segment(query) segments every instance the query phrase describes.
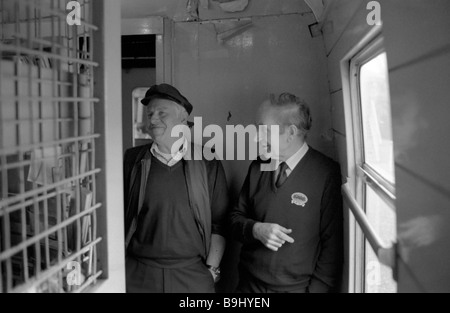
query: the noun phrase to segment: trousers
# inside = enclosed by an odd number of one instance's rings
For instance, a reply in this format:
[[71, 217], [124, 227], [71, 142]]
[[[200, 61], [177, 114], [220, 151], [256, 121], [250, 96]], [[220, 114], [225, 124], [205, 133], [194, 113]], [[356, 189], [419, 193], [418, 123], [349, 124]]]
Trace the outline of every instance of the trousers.
[[127, 257], [126, 264], [126, 289], [127, 293], [215, 293], [215, 285], [213, 277], [208, 269], [201, 260], [192, 264], [179, 268], [164, 268], [152, 266], [132, 257]]

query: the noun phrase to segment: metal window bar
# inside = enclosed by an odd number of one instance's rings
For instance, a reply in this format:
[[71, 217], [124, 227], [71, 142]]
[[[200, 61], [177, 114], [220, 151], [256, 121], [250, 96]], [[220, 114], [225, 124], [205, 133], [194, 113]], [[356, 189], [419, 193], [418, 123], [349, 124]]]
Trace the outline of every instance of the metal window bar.
[[363, 177], [364, 182], [371, 187], [391, 208], [391, 209], [396, 210], [395, 204], [396, 196], [395, 186], [390, 183], [386, 180], [368, 165], [364, 164], [357, 167], [360, 176]]
[[342, 185], [342, 191], [344, 198], [345, 202], [349, 207], [366, 238], [378, 257], [381, 263], [388, 266], [393, 269], [395, 269], [395, 252], [395, 245], [389, 246], [383, 242], [371, 225], [363, 210], [354, 198], [348, 184]]
[[[92, 44], [97, 27], [92, 23], [92, 0], [80, 0], [82, 17], [80, 26], [68, 26], [67, 19], [66, 0], [0, 0], [0, 263], [0, 292], [82, 292], [95, 283], [102, 273], [97, 264], [97, 247], [102, 239], [97, 236], [97, 212], [102, 206], [96, 199], [96, 177], [101, 171], [95, 164], [95, 141], [101, 136], [94, 133], [94, 105], [100, 101], [94, 97], [93, 71], [99, 64], [94, 62]], [[69, 284], [66, 266], [70, 261], [77, 261], [81, 266], [79, 286]]]

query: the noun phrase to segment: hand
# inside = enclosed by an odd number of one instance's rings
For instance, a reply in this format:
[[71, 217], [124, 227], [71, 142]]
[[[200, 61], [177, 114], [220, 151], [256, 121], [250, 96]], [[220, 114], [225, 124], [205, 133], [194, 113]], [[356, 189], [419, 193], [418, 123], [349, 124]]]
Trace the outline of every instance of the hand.
[[277, 224], [261, 223], [256, 223], [253, 228], [253, 236], [264, 244], [264, 246], [271, 250], [276, 252], [287, 242], [292, 244], [296, 241], [293, 238], [287, 235], [292, 233], [292, 230], [283, 227]]
[[215, 268], [210, 266], [208, 266], [208, 270], [209, 270], [214, 280], [214, 283], [220, 282], [219, 281], [221, 277], [220, 274], [220, 270], [219, 268]]

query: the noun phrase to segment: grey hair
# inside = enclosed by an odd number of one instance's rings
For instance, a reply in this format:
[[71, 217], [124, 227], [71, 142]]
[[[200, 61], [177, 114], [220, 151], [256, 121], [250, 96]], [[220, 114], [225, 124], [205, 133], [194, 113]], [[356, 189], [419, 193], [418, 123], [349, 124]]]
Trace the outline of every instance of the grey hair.
[[279, 121], [280, 126], [284, 126], [283, 131], [284, 132], [286, 128], [292, 125], [296, 126], [305, 137], [312, 128], [312, 119], [309, 106], [305, 101], [294, 95], [289, 93], [284, 93], [277, 97], [273, 93], [270, 97], [270, 102], [272, 107], [276, 108], [281, 110], [279, 114]]
[[[176, 102], [171, 100], [170, 100], [174, 105], [177, 115], [178, 119], [179, 118], [181, 117], [187, 119], [189, 116], [189, 114], [185, 108]], [[148, 110], [152, 107], [150, 106], [152, 105], [148, 105], [144, 107]], [[165, 98], [158, 98], [156, 99], [161, 99], [166, 100]], [[152, 102], [150, 100], [149, 104]], [[167, 100], [169, 100], [168, 98]]]
[[178, 105], [176, 105], [177, 117], [182, 117], [187, 119], [189, 115], [186, 109], [180, 105], [176, 104]]

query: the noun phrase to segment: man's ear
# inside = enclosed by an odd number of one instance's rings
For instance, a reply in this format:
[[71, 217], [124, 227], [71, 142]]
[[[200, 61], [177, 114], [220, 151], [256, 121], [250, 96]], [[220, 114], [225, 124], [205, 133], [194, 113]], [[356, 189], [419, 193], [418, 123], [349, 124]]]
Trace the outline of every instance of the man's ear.
[[289, 135], [293, 137], [295, 137], [299, 135], [299, 129], [294, 125], [290, 125], [289, 128]]
[[181, 112], [181, 116], [182, 122], [183, 124], [187, 124], [188, 118], [189, 116], [186, 110], [182, 110]]

